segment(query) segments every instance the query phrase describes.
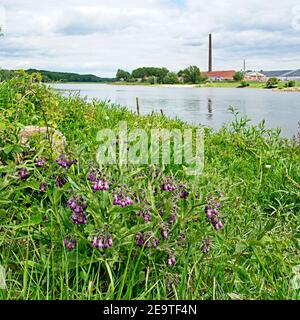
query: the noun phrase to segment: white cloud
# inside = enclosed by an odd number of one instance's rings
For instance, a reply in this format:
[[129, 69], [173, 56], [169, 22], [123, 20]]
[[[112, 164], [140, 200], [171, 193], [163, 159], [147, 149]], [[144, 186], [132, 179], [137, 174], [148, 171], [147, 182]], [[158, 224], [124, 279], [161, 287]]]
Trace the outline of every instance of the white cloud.
[[207, 69], [207, 34], [213, 32], [214, 48], [214, 69], [240, 69], [245, 57], [249, 68], [256, 69], [300, 68], [300, 32], [294, 26], [298, 0], [275, 0], [271, 1], [251, 0], [213, 0], [209, 2], [201, 0], [126, 0], [92, 0], [88, 2], [81, 0], [43, 0], [6, 0], [1, 3], [5, 9], [6, 21], [4, 25], [5, 38], [0, 39], [0, 64], [2, 68], [26, 68], [33, 67], [43, 69], [92, 73], [102, 76], [113, 76], [119, 67], [131, 70], [139, 66], [150, 65], [165, 66], [172, 70], [177, 70], [191, 64], [199, 65], [202, 70]]

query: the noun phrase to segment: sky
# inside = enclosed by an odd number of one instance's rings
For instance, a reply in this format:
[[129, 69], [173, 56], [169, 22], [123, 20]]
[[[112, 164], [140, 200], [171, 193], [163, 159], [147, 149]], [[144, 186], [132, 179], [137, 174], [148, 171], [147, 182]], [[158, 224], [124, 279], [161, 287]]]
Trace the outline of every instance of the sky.
[[245, 58], [247, 69], [258, 70], [300, 69], [300, 0], [274, 0], [270, 1], [254, 0], [135, 0], [6, 0], [0, 0], [0, 23], [4, 36], [0, 38], [0, 67], [4, 69], [23, 69], [32, 68], [81, 73], [90, 73], [104, 77], [114, 77], [118, 68], [130, 71], [140, 66], [164, 66], [173, 71], [177, 71], [190, 65], [198, 65], [203, 72], [208, 69], [208, 34], [213, 33], [213, 70], [241, 69]]

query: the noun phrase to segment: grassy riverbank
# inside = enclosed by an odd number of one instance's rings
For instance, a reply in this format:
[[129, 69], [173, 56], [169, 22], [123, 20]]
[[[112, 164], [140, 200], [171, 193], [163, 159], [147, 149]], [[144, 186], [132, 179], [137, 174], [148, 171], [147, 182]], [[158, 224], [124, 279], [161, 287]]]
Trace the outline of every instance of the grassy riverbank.
[[[146, 86], [169, 87], [181, 87], [210, 88], [242, 88], [240, 82], [230, 81], [219, 81], [217, 82], [211, 82], [200, 84], [169, 84], [171, 85], [163, 84], [154, 84], [154, 85], [147, 82], [120, 82], [106, 83], [109, 84], [115, 85], [142, 86]], [[296, 82], [296, 86], [292, 88], [286, 88], [284, 82], [278, 84], [278, 87], [274, 90], [278, 91], [283, 90], [281, 91], [296, 92], [300, 91], [300, 82]], [[243, 87], [243, 89], [255, 88], [256, 89], [267, 89], [266, 86], [266, 82], [248, 82], [249, 86]]]
[[[171, 120], [157, 114], [140, 117], [125, 108], [97, 101], [87, 102], [77, 96], [65, 98], [36, 82], [35, 75], [24, 75], [0, 84], [0, 264], [5, 268], [7, 290], [0, 289], [0, 299], [298, 299], [300, 292], [299, 256], [300, 242], [299, 234], [300, 216], [300, 141], [281, 140], [277, 131], [266, 130], [263, 125], [253, 126], [245, 119], [233, 114], [233, 124], [216, 132], [205, 129], [205, 166], [202, 176], [188, 176], [185, 167], [179, 165], [157, 166], [153, 165], [135, 166], [110, 165], [99, 167], [94, 159], [99, 145], [96, 132], [104, 128], [117, 129], [120, 121], [127, 121], [128, 130], [142, 128], [149, 132], [151, 128], [180, 129], [193, 128], [178, 120]], [[54, 127], [62, 132], [68, 142], [63, 160], [48, 141], [41, 143], [37, 136], [32, 138], [29, 146], [23, 146], [18, 138], [20, 130], [26, 125]], [[109, 185], [101, 190], [92, 190], [100, 180]], [[118, 201], [124, 197], [124, 206], [118, 205]], [[100, 249], [95, 247], [95, 243], [107, 246]], [[174, 190], [164, 190], [166, 185], [172, 186]]]

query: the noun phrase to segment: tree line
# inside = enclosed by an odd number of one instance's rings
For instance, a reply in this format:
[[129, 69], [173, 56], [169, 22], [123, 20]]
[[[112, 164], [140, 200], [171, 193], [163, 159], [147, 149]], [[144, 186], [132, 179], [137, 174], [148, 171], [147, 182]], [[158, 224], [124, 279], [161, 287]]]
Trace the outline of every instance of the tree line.
[[[42, 81], [50, 83], [51, 82], [98, 82], [96, 83], [112, 82], [116, 80], [117, 79], [111, 78], [101, 78], [94, 75], [90, 74], [81, 75], [76, 73], [58, 72], [48, 71], [44, 70], [28, 69], [29, 70], [24, 70], [29, 74], [36, 73], [40, 73], [42, 76]], [[0, 81], [2, 81], [10, 79], [16, 76], [17, 71], [15, 70], [9, 70], [1, 69], [0, 72]]]
[[202, 75], [200, 69], [196, 66], [190, 66], [178, 72], [173, 72], [164, 67], [141, 67], [133, 70], [131, 73], [122, 69], [118, 69], [116, 74], [116, 78], [118, 81], [133, 82], [146, 82], [152, 84], [171, 84], [186, 83], [195, 84], [203, 82], [208, 78]]

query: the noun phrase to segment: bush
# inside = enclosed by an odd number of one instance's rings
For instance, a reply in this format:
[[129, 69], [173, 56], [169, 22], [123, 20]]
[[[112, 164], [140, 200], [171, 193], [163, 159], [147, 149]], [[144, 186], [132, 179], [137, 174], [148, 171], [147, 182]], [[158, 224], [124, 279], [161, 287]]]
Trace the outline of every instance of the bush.
[[276, 88], [278, 86], [279, 82], [280, 82], [278, 78], [274, 77], [270, 78], [269, 78], [266, 84], [266, 88]]
[[244, 78], [244, 73], [241, 71], [237, 71], [239, 72], [236, 72], [233, 79], [235, 80], [233, 81], [242, 81]]
[[243, 82], [242, 80], [239, 87], [241, 87], [241, 88], [250, 86], [251, 85], [247, 82], [243, 80]]
[[288, 81], [286, 84], [285, 82], [285, 87], [295, 87], [296, 85], [296, 81], [295, 80], [292, 80]]

